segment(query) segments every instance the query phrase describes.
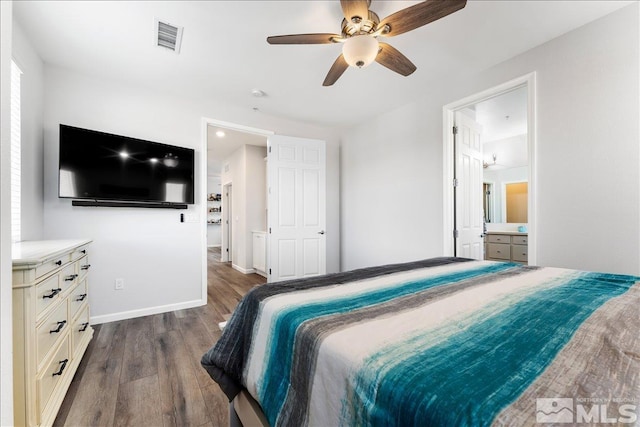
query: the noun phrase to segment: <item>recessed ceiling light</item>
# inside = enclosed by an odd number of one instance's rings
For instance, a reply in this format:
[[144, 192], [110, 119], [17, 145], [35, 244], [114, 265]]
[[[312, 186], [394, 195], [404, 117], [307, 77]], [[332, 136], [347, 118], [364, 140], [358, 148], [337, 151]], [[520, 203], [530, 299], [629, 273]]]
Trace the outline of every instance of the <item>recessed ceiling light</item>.
[[263, 91], [259, 89], [253, 89], [251, 92], [251, 94], [255, 97], [262, 97], [266, 96], [266, 93]]
[[221, 130], [217, 130], [219, 131], [216, 131], [216, 136], [220, 138], [224, 137], [225, 136], [225, 132]]
[[157, 163], [158, 161], [158, 159], [156, 158], [151, 158], [148, 160], [152, 163]]
[[120, 157], [124, 159], [129, 157], [129, 154], [125, 151], [124, 150], [119, 153]]

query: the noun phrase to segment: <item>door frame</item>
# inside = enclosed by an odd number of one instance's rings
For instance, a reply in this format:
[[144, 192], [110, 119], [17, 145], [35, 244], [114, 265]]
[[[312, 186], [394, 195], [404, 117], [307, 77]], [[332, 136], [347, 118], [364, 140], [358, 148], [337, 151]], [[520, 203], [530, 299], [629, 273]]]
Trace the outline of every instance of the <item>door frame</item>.
[[200, 171], [199, 175], [200, 187], [196, 194], [199, 194], [198, 202], [200, 205], [201, 241], [201, 280], [202, 284], [201, 299], [203, 305], [207, 304], [208, 279], [207, 240], [207, 172], [208, 161], [207, 157], [208, 141], [208, 127], [209, 125], [267, 137], [276, 133], [272, 131], [209, 118], [202, 117], [201, 122], [201, 141], [200, 150], [201, 150], [199, 163]]
[[232, 208], [233, 186], [233, 182], [231, 181], [222, 187], [222, 192], [221, 196], [222, 200], [221, 204], [222, 208], [221, 223], [221, 262], [233, 262], [232, 252], [233, 246], [232, 240], [233, 234], [232, 226], [233, 222], [232, 219], [233, 215]]
[[454, 113], [458, 110], [505, 93], [523, 86], [527, 86], [527, 140], [529, 167], [528, 222], [528, 253], [530, 265], [536, 265], [537, 259], [537, 184], [536, 179], [537, 173], [536, 160], [536, 107], [537, 103], [536, 96], [536, 72], [532, 72], [443, 106], [443, 255], [453, 256], [454, 250], [453, 226], [454, 204], [454, 189], [453, 185], [454, 173], [454, 138], [452, 130], [454, 125]]

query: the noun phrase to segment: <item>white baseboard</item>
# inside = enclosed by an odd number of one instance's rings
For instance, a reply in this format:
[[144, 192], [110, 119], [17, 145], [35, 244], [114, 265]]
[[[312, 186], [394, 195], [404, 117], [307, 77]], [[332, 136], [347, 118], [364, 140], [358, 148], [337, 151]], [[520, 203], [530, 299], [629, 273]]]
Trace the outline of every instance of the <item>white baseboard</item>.
[[221, 247], [221, 244], [215, 244], [213, 245], [209, 245], [206, 247], [211, 248]]
[[192, 308], [206, 305], [207, 301], [196, 300], [179, 303], [152, 307], [103, 315], [95, 316], [90, 316], [90, 323], [93, 325], [129, 319], [178, 310]]
[[251, 274], [256, 272], [256, 270], [254, 269], [245, 269], [237, 265], [232, 263], [232, 268], [244, 274]]

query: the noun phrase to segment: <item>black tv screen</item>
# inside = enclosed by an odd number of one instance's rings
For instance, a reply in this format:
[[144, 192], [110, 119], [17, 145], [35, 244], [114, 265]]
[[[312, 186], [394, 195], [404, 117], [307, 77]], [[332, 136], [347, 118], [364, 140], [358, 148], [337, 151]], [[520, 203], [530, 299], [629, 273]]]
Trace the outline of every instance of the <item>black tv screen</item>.
[[79, 128], [60, 124], [59, 183], [59, 198], [67, 198], [118, 201], [131, 201], [188, 204], [194, 204], [194, 150], [175, 146]]

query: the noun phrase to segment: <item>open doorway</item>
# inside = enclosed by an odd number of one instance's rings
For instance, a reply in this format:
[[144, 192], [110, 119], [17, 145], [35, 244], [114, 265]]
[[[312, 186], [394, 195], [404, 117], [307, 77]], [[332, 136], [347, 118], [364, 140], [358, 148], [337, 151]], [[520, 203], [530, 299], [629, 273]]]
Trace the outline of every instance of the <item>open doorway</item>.
[[[206, 184], [200, 190], [201, 197], [206, 200], [203, 214], [206, 219], [203, 223], [204, 230], [203, 283], [203, 300], [206, 300], [207, 290], [210, 283], [208, 274], [231, 274], [223, 271], [235, 270], [245, 275], [254, 275], [251, 241], [252, 231], [266, 231], [266, 162], [267, 138], [274, 132], [203, 118], [203, 150], [206, 154], [202, 160], [203, 171], [202, 182]], [[259, 283], [267, 281], [256, 275], [250, 282]], [[234, 289], [230, 289], [228, 293], [233, 294]], [[218, 263], [214, 267], [210, 263]]]
[[[450, 104], [443, 108], [445, 130], [443, 151], [444, 169], [444, 254], [480, 259], [491, 259], [535, 264], [535, 136], [535, 74], [531, 74]], [[527, 184], [512, 188], [508, 185], [516, 182]]]

